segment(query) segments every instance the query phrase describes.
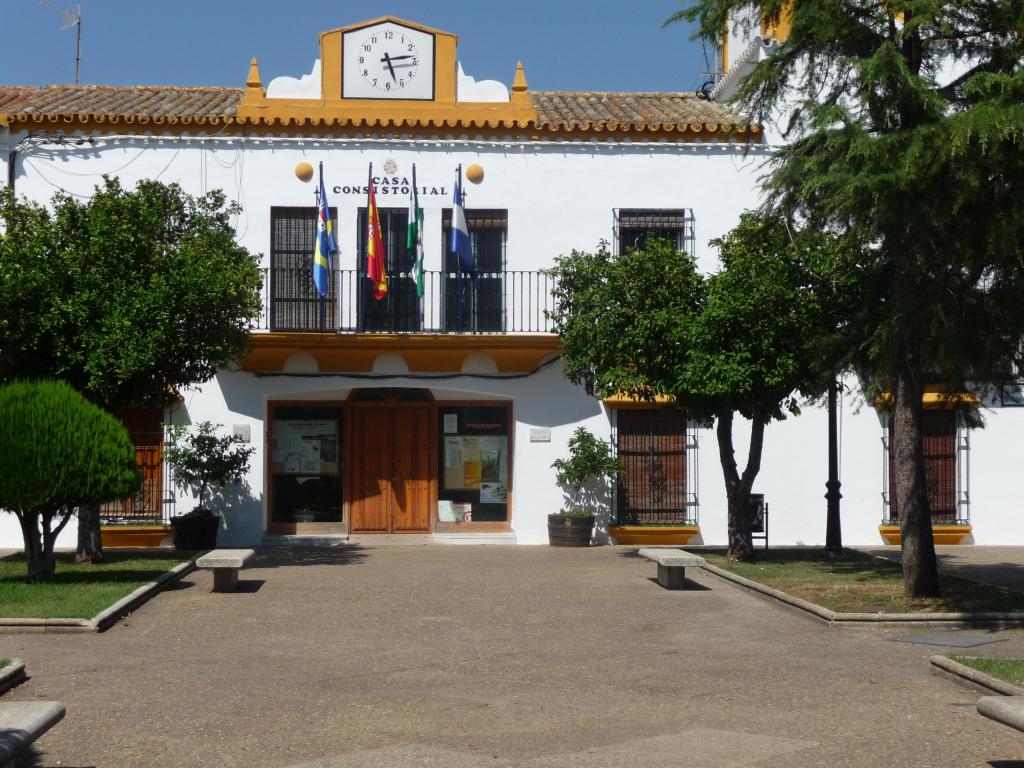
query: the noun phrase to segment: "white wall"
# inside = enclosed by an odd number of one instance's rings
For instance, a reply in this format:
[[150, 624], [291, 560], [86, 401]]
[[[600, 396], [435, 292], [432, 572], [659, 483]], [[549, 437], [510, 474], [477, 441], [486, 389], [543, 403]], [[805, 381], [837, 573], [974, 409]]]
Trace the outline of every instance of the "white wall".
[[[756, 200], [756, 181], [766, 150], [719, 144], [673, 145], [570, 143], [531, 145], [509, 142], [391, 141], [223, 141], [99, 138], [94, 146], [25, 148], [18, 155], [17, 193], [45, 202], [59, 189], [87, 197], [103, 173], [117, 174], [127, 187], [146, 177], [178, 182], [192, 194], [218, 188], [245, 207], [236, 224], [241, 243], [269, 259], [269, 212], [271, 205], [313, 205], [313, 184], [296, 180], [293, 167], [302, 160], [324, 162], [327, 187], [364, 185], [369, 161], [379, 174], [386, 159], [395, 160], [400, 176], [409, 175], [414, 160], [420, 185], [445, 187], [446, 195], [424, 196], [428, 269], [441, 267], [440, 209], [449, 205], [456, 164], [480, 163], [486, 171], [482, 185], [466, 184], [468, 207], [508, 209], [508, 268], [537, 270], [572, 248], [592, 249], [600, 239], [612, 239], [613, 208], [692, 208], [696, 219], [698, 263], [708, 272], [717, 266], [707, 240], [725, 233]], [[606, 438], [611, 424], [601, 405], [565, 381], [557, 364], [527, 378], [502, 380], [458, 376], [443, 383], [447, 398], [505, 397], [513, 402], [514, 445], [512, 526], [520, 543], [546, 542], [546, 515], [561, 508], [562, 492], [555, 487], [551, 461], [565, 455], [567, 439], [579, 424]], [[298, 397], [341, 400], [354, 386], [433, 386], [410, 375], [370, 382], [343, 377], [258, 377], [246, 372], [222, 371], [213, 381], [188, 391], [174, 419], [249, 425], [256, 450], [246, 487], [226, 511], [225, 544], [258, 543], [266, 515], [263, 424], [268, 400]], [[823, 410], [811, 407], [800, 416], [767, 427], [762, 469], [754, 490], [767, 494], [772, 544], [821, 544], [824, 539], [827, 426]], [[988, 428], [972, 433], [971, 474], [972, 518], [978, 543], [1024, 543], [1024, 534], [1017, 522], [1022, 483], [1013, 466], [1024, 409], [999, 409], [988, 414]], [[878, 544], [881, 514], [882, 468], [881, 425], [875, 411], [848, 394], [842, 409], [843, 534], [847, 544]], [[725, 494], [713, 430], [699, 430], [700, 519], [705, 542], [725, 543]], [[356, 268], [356, 209], [366, 204], [364, 194], [329, 193], [330, 204], [339, 208], [340, 268]], [[0, 516], [0, 546], [20, 546], [20, 534], [11, 515]], [[740, 465], [745, 462], [749, 427], [738, 421], [735, 439]], [[550, 427], [551, 443], [529, 443], [529, 428]], [[405, 207], [406, 197], [380, 197], [381, 206]], [[59, 543], [73, 546], [75, 533], [72, 524]], [[186, 512], [192, 501], [181, 496], [177, 510]]]

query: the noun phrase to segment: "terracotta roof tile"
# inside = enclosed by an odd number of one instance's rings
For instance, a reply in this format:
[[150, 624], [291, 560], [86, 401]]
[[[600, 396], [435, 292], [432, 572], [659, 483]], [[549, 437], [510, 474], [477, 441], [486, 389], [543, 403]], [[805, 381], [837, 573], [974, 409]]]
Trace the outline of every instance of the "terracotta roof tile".
[[[0, 86], [0, 123], [13, 120], [74, 122], [80, 120], [174, 123], [229, 121], [237, 117], [244, 89], [207, 87], [59, 85], [40, 87]], [[529, 96], [537, 114], [536, 129], [553, 132], [608, 132], [715, 133], [746, 138], [760, 129], [718, 103], [702, 99], [690, 93], [584, 92], [530, 92]]]
[[115, 118], [138, 117], [170, 120], [196, 118], [227, 118], [235, 116], [243, 89], [199, 87], [130, 87], [83, 85], [49, 85], [39, 89], [29, 89], [4, 107], [4, 95], [12, 88], [0, 86], [0, 110], [12, 117], [73, 116], [80, 118]]
[[538, 127], [553, 130], [699, 130], [704, 127], [750, 130], [750, 122], [721, 105], [698, 97], [694, 93], [644, 92], [531, 92], [530, 96], [538, 113]]
[[16, 108], [16, 105], [25, 101], [28, 96], [33, 92], [38, 92], [39, 89], [29, 86], [0, 86], [0, 112], [6, 112]]

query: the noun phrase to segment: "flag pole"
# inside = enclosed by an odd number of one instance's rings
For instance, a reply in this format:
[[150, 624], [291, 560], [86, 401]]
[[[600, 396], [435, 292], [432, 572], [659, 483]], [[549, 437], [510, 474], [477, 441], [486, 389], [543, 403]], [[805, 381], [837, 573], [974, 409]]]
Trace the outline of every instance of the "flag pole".
[[[459, 332], [465, 331], [465, 306], [464, 285], [462, 260], [460, 255], [457, 251], [455, 252], [457, 272], [457, 325]], [[457, 180], [458, 203], [461, 207], [465, 196], [461, 192], [461, 162], [456, 168]], [[456, 223], [453, 215], [452, 227], [454, 232]]]
[[[321, 160], [319, 163], [319, 183], [315, 190], [315, 200], [317, 213], [318, 225], [317, 235], [319, 238], [320, 192], [320, 188], [323, 184], [323, 164]], [[325, 296], [318, 291], [319, 299], [320, 331], [324, 333], [326, 324]], [[328, 287], [330, 279], [330, 274], [328, 271]]]
[[370, 231], [371, 220], [370, 197], [370, 191], [372, 187], [372, 161], [368, 165], [368, 175], [366, 213], [366, 226], [364, 232], [366, 243], [361, 259], [364, 263], [363, 278], [359, 281], [362, 287], [359, 293], [360, 302], [359, 325], [359, 331], [365, 331], [365, 316], [369, 306], [369, 291], [371, 281], [369, 275], [369, 261], [368, 257], [370, 244], [369, 240], [371, 236]]
[[[419, 243], [422, 239], [422, 233], [419, 229], [419, 209], [417, 185], [416, 168], [415, 163], [412, 164], [412, 174], [413, 196], [414, 201], [413, 212], [417, 218], [416, 223], [416, 241], [414, 245], [414, 279], [418, 281], [422, 284], [425, 280], [420, 274], [419, 253], [420, 250]], [[424, 309], [425, 299], [425, 287], [424, 285], [423, 294], [419, 296], [419, 329], [423, 330], [425, 313]]]

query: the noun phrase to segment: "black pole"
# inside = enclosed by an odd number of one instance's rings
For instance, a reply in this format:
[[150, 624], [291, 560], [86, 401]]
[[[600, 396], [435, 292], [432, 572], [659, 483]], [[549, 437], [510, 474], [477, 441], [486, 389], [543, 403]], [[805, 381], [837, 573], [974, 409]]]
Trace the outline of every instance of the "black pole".
[[830, 554], [839, 554], [842, 550], [841, 526], [840, 515], [841, 484], [838, 478], [838, 441], [837, 418], [837, 397], [839, 386], [838, 382], [834, 379], [829, 383], [828, 396], [828, 473], [827, 492], [825, 496], [827, 500], [826, 552]]
[[[320, 198], [319, 190], [323, 180], [323, 176], [322, 161], [319, 164], [319, 183], [314, 191], [317, 214], [317, 238], [319, 238], [319, 220]], [[323, 294], [318, 291], [319, 301], [320, 329], [322, 333], [325, 331], [326, 325], [325, 298]], [[330, 279], [330, 274], [328, 271], [328, 286]], [[316, 269], [316, 264], [313, 268]]]

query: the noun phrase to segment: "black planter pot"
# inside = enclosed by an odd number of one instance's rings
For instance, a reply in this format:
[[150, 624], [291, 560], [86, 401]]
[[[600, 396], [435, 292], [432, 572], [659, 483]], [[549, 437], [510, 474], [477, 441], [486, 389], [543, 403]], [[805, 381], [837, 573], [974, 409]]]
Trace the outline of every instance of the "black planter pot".
[[171, 518], [174, 546], [176, 550], [206, 550], [215, 549], [220, 522], [220, 517], [215, 515], [209, 516], [185, 516]]
[[589, 547], [595, 522], [594, 516], [578, 517], [569, 517], [559, 514], [550, 514], [548, 520], [549, 542], [551, 546], [578, 547]]

